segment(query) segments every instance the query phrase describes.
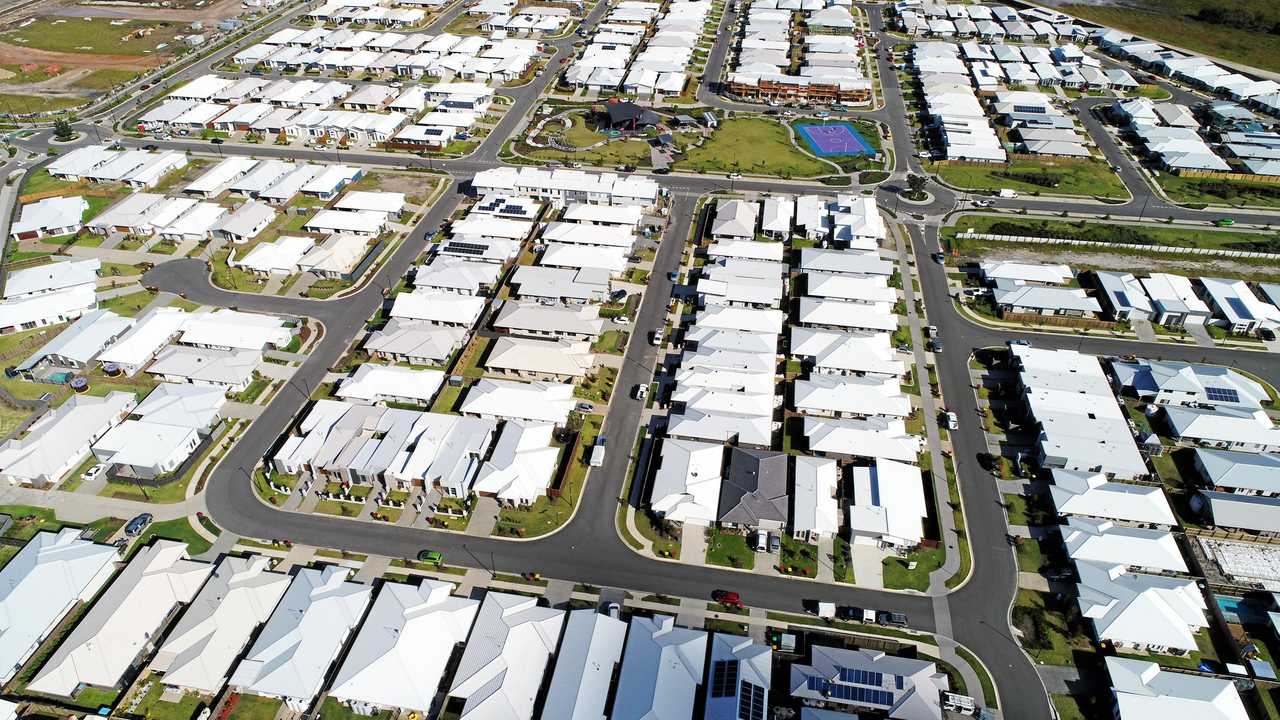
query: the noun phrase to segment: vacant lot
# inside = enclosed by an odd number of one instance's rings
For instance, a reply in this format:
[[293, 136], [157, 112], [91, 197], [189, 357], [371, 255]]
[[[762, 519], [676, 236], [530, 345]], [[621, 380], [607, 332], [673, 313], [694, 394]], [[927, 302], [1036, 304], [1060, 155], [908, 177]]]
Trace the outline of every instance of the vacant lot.
[[173, 50], [173, 39], [182, 29], [177, 24], [111, 20], [103, 18], [62, 18], [44, 17], [0, 34], [0, 40], [22, 47], [56, 52], [119, 55], [144, 55], [154, 53], [160, 44], [167, 44], [166, 50]]
[[833, 173], [833, 166], [803, 153], [793, 144], [786, 128], [773, 120], [738, 118], [724, 121], [709, 140], [699, 147], [689, 149], [685, 158], [674, 165], [677, 169], [701, 172], [737, 172], [785, 177], [811, 177]]
[[1162, 172], [1158, 181], [1167, 194], [1176, 202], [1193, 204], [1200, 203], [1215, 205], [1249, 205], [1271, 207], [1280, 207], [1280, 184], [1217, 180], [1209, 178], [1185, 178]]
[[1029, 193], [1092, 196], [1110, 198], [1128, 198], [1129, 194], [1107, 164], [1094, 160], [1047, 159], [1017, 160], [1011, 163], [953, 164], [937, 165], [932, 168], [944, 182], [963, 189], [983, 191], [996, 191], [1003, 188]]
[[1276, 41], [1273, 28], [1280, 23], [1280, 5], [1268, 0], [1127, 0], [1122, 4], [1068, 4], [1062, 9], [1079, 17], [1206, 54], [1273, 71], [1280, 71], [1280, 42]]

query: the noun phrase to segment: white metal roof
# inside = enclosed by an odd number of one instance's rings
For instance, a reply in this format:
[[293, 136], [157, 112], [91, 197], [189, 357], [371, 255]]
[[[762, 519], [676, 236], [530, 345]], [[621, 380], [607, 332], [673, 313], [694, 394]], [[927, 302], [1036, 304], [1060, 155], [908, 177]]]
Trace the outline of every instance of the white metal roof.
[[650, 617], [632, 616], [612, 716], [613, 720], [687, 720], [693, 710], [696, 689], [703, 679], [707, 640], [707, 632], [675, 626], [675, 617], [664, 615]]
[[1100, 473], [1085, 473], [1055, 468], [1051, 470], [1053, 482], [1049, 489], [1057, 509], [1061, 514], [1082, 515], [1138, 523], [1154, 523], [1167, 526], [1178, 524], [1160, 487], [1136, 485], [1109, 481]]
[[897, 545], [914, 546], [923, 538], [923, 523], [928, 515], [920, 467], [882, 458], [877, 458], [874, 466], [853, 467], [853, 502], [849, 507], [850, 530], [853, 536], [870, 537]]
[[653, 481], [651, 496], [651, 506], [655, 512], [674, 522], [692, 522], [698, 524], [709, 524], [716, 521], [725, 449], [722, 444], [668, 438], [663, 440], [658, 468]]
[[304, 567], [293, 579], [250, 650], [231, 676], [230, 683], [249, 692], [310, 702], [320, 690], [328, 667], [341, 650], [348, 633], [359, 623], [372, 594], [371, 586], [346, 581], [348, 569], [330, 565], [321, 570]]
[[157, 540], [138, 552], [110, 586], [57, 648], [27, 687], [31, 691], [66, 696], [82, 685], [114, 687], [146, 647], [174, 607], [191, 601], [212, 571], [212, 565], [187, 559], [187, 543], [168, 540]]
[[0, 571], [0, 680], [7, 683], [53, 628], [77, 603], [91, 599], [114, 573], [118, 555], [114, 547], [79, 539], [79, 530], [65, 528], [57, 532], [37, 532]]
[[188, 318], [180, 339], [182, 343], [190, 345], [239, 349], [263, 350], [268, 344], [283, 348], [292, 340], [292, 333], [283, 319], [277, 316], [243, 312], [227, 308], [221, 308], [211, 312], [193, 314]]
[[454, 584], [423, 578], [418, 586], [391, 582], [383, 584], [371, 609], [334, 679], [328, 695], [340, 700], [367, 703], [378, 707], [409, 709], [425, 713], [429, 710], [456, 646], [465, 641], [480, 606], [479, 600], [451, 596]]
[[528, 720], [532, 717], [535, 701], [547, 667], [555, 653], [564, 619], [564, 611], [538, 606], [536, 598], [491, 591], [485, 595], [472, 633], [456, 670], [448, 696], [466, 699], [460, 717], [466, 720]]
[[572, 384], [539, 381], [523, 382], [483, 378], [467, 391], [460, 408], [463, 414], [540, 422], [564, 423], [574, 404]]
[[1093, 621], [1095, 632], [1100, 639], [1141, 646], [1149, 645], [1191, 651], [1198, 648], [1195, 632], [1208, 626], [1205, 601], [1194, 579], [1133, 573], [1118, 565], [1077, 562], [1076, 567], [1080, 577], [1078, 602], [1082, 614]]
[[1157, 663], [1112, 656], [1104, 658], [1111, 680], [1115, 701], [1115, 709], [1117, 720], [1145, 720], [1151, 718], [1210, 720], [1247, 720], [1249, 715], [1232, 680], [1164, 670]]
[[541, 720], [599, 720], [603, 715], [616, 667], [621, 658], [627, 626], [625, 622], [601, 613], [594, 609], [586, 608], [570, 611], [551, 682], [544, 704]]
[[1103, 563], [1122, 561], [1125, 565], [1136, 568], [1146, 568], [1185, 573], [1188, 569], [1172, 533], [1162, 530], [1119, 526], [1112, 521], [1081, 517], [1069, 517], [1060, 530], [1069, 556], [1074, 561], [1098, 562]]
[[435, 396], [444, 380], [444, 373], [438, 370], [428, 369], [419, 370], [405, 367], [367, 363], [359, 366], [354, 374], [342, 381], [335, 393], [338, 397], [371, 402], [399, 398], [407, 398], [427, 404]]
[[163, 672], [163, 684], [214, 695], [221, 690], [234, 663], [259, 625], [265, 622], [290, 583], [289, 575], [269, 571], [272, 559], [258, 555], [244, 558], [228, 554], [216, 565], [208, 581], [166, 639], [152, 664], [152, 669]]

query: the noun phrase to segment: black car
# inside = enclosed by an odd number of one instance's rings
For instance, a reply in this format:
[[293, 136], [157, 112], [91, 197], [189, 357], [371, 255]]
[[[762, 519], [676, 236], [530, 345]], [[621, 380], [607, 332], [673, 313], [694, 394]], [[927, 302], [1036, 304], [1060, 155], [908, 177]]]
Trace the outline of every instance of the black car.
[[1271, 341], [1276, 339], [1276, 333], [1271, 328], [1263, 327], [1258, 330], [1260, 338], [1267, 341]]
[[148, 151], [153, 151], [158, 149], [158, 146], [154, 144], [147, 144], [141, 149]]
[[143, 513], [130, 520], [124, 529], [125, 535], [129, 537], [136, 537], [152, 522], [153, 516], [148, 513]]
[[224, 143], [224, 139], [215, 137], [210, 140], [211, 143], [216, 145], [220, 145]]
[[662, 168], [657, 168], [653, 170], [653, 174], [666, 175], [670, 173], [670, 169], [664, 167]]
[[894, 611], [881, 611], [877, 613], [877, 621], [879, 625], [907, 626], [907, 617], [905, 613]]
[[943, 342], [939, 339], [935, 339], [928, 342], [928, 349], [932, 352], [941, 352], [943, 348]]

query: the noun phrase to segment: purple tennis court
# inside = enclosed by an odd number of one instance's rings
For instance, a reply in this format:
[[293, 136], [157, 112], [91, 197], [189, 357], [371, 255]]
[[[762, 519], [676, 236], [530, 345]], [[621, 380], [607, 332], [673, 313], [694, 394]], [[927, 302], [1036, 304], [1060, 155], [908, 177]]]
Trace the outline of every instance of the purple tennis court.
[[875, 155], [874, 151], [856, 129], [848, 123], [818, 124], [801, 124], [795, 126], [817, 156], [824, 157], [861, 155]]

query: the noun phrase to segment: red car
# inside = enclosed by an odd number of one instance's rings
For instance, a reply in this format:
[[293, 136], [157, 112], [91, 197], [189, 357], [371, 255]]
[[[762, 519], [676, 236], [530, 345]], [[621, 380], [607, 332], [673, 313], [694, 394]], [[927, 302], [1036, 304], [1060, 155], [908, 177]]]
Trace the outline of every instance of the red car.
[[739, 608], [743, 607], [739, 594], [736, 592], [724, 590], [715, 590], [712, 594], [712, 599], [722, 605]]

